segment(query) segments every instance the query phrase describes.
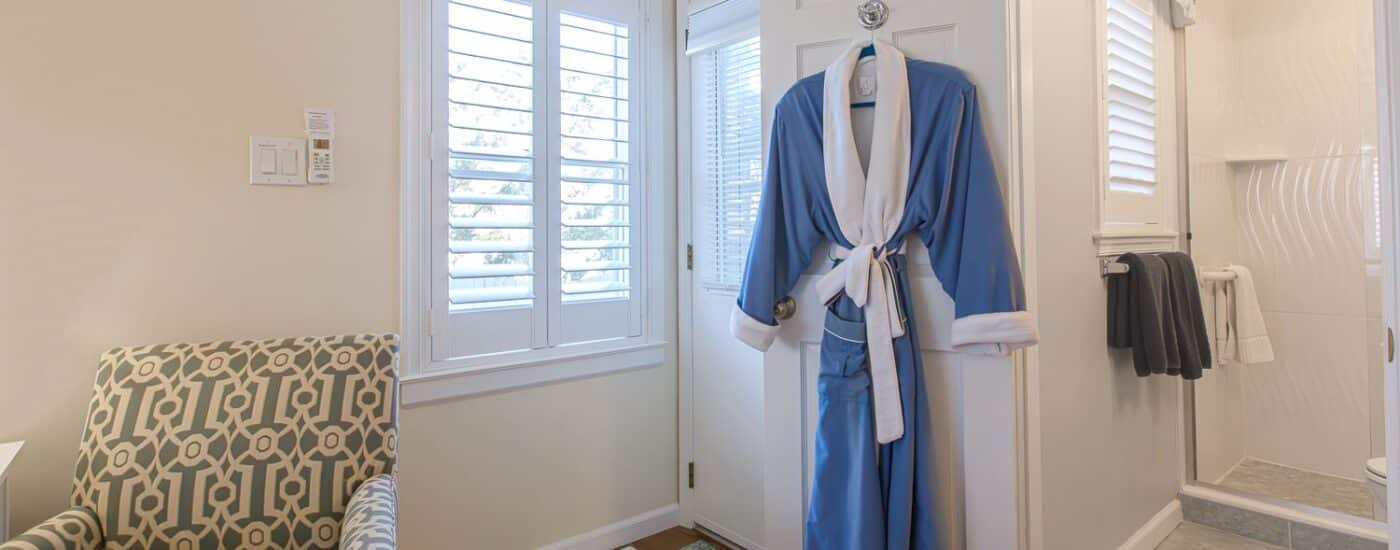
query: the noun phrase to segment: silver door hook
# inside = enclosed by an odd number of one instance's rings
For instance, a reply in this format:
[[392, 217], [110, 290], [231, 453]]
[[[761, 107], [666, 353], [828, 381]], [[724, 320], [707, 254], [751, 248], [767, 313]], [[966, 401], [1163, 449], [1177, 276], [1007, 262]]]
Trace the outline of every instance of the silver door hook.
[[883, 0], [866, 0], [857, 7], [858, 18], [862, 27], [868, 30], [875, 30], [880, 28], [887, 22], [889, 9]]

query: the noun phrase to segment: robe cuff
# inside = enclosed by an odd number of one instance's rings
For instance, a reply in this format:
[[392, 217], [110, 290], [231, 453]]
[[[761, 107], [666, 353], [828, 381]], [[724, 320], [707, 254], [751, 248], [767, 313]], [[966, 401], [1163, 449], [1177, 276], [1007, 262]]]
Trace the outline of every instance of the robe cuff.
[[776, 338], [779, 331], [779, 325], [769, 325], [752, 317], [745, 312], [736, 304], [732, 310], [730, 318], [730, 331], [732, 335], [749, 346], [759, 351], [767, 351]]
[[1032, 314], [1024, 311], [972, 315], [954, 320], [951, 329], [951, 341], [954, 351], [986, 355], [1005, 355], [1017, 349], [1028, 347], [1038, 343], [1038, 337]]

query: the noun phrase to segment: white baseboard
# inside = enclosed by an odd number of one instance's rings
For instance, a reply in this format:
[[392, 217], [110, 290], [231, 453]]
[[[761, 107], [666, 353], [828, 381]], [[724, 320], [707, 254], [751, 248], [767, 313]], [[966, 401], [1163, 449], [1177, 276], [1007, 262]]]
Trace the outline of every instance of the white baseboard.
[[1153, 550], [1167, 538], [1170, 534], [1183, 520], [1183, 513], [1179, 500], [1174, 499], [1156, 514], [1126, 541], [1120, 546], [1118, 550]]
[[635, 541], [679, 525], [679, 504], [671, 504], [564, 540], [541, 547], [541, 550], [611, 550]]

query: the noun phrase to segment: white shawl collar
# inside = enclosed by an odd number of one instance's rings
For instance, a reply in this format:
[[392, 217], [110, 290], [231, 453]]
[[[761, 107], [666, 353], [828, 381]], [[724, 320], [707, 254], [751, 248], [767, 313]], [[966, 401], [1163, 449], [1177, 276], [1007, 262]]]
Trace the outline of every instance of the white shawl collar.
[[823, 152], [826, 184], [840, 230], [853, 245], [872, 244], [883, 246], [892, 238], [902, 219], [907, 191], [910, 156], [910, 122], [908, 77], [905, 57], [894, 45], [875, 40], [877, 78], [875, 118], [868, 173], [862, 169], [852, 129], [850, 83], [862, 49], [868, 42], [856, 42], [826, 70], [824, 78], [823, 119]]
[[855, 43], [827, 69], [824, 79], [823, 120], [823, 152], [826, 184], [840, 231], [854, 247], [850, 250], [838, 249], [838, 257], [845, 259], [818, 281], [818, 293], [827, 304], [842, 291], [865, 312], [877, 441], [886, 444], [903, 437], [904, 429], [897, 366], [892, 340], [904, 334], [894, 274], [886, 247], [902, 222], [907, 194], [910, 151], [910, 121], [907, 67], [904, 54], [890, 44], [876, 40], [876, 108], [868, 173], [862, 170], [851, 123], [850, 83], [864, 43]]

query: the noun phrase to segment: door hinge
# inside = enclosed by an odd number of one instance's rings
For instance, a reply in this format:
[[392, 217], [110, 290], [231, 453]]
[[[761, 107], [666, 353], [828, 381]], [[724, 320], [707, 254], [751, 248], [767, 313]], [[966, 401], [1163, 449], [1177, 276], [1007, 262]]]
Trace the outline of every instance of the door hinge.
[[692, 489], [695, 487], [695, 462], [688, 462], [688, 487]]
[[686, 268], [689, 270], [693, 270], [694, 266], [694, 251], [693, 244], [687, 244], [686, 249]]

